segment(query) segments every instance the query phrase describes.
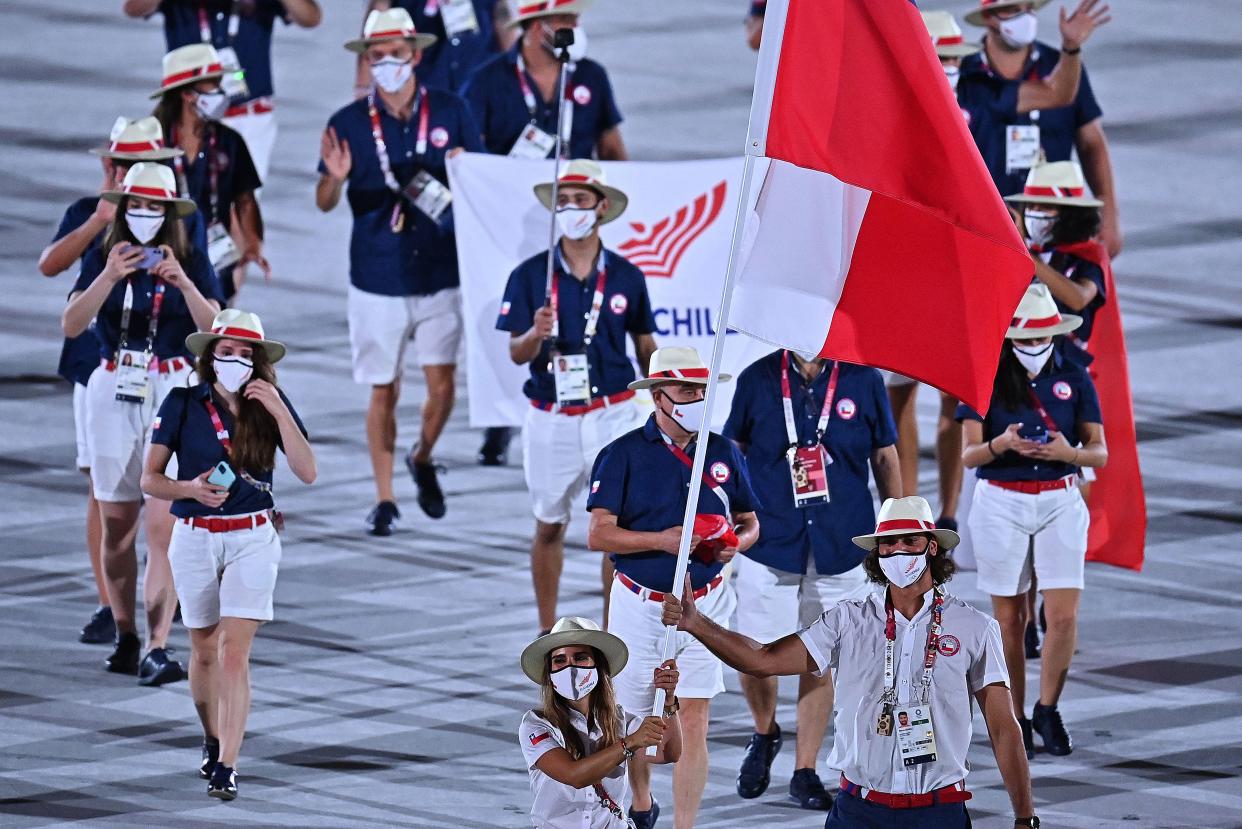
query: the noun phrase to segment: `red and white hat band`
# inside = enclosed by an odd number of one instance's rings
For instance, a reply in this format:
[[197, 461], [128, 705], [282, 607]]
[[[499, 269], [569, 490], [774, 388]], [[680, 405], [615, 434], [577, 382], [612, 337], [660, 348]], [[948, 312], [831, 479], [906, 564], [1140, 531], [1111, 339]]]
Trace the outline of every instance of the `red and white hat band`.
[[935, 46], [960, 45], [964, 43], [964, 39], [963, 35], [959, 34], [957, 35], [953, 35], [938, 37], [935, 41]]
[[1076, 187], [1036, 186], [1027, 185], [1024, 189], [1024, 196], [1041, 197], [1082, 197], [1085, 192], [1084, 187], [1080, 186]]
[[1059, 313], [1052, 316], [1037, 318], [1028, 318], [1014, 317], [1011, 324], [1011, 328], [1026, 329], [1034, 329], [1055, 327], [1064, 321]]
[[878, 523], [874, 534], [906, 531], [923, 532], [929, 532], [937, 530], [934, 522], [917, 519], [892, 519]]
[[164, 77], [161, 87], [167, 87], [174, 84], [203, 75], [222, 72], [222, 65], [219, 63], [214, 63], [199, 67]]
[[523, 16], [548, 11], [577, 2], [577, 0], [538, 0], [540, 1], [518, 7], [518, 16]]
[[416, 37], [418, 33], [414, 28], [408, 29], [398, 29], [373, 32], [365, 36], [368, 39], [394, 38], [396, 37], [407, 38]]
[[170, 190], [163, 188], [138, 185], [123, 185], [123, 192], [126, 194], [142, 196], [165, 200], [173, 200], [177, 198], [177, 194]]
[[236, 338], [243, 338], [259, 340], [264, 340], [263, 332], [243, 328], [227, 326], [213, 328], [212, 333], [223, 337]]
[[648, 379], [706, 379], [709, 375], [708, 368], [689, 368], [685, 369], [671, 369], [652, 373]]
[[164, 148], [163, 140], [155, 139], [136, 142], [113, 142], [110, 147], [110, 152], [131, 153], [145, 152], [159, 150]]

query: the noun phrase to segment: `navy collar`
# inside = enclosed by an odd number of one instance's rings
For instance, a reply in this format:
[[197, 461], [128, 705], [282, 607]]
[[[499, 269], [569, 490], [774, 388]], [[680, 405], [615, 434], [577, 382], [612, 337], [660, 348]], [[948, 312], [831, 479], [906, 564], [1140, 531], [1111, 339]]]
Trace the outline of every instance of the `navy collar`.
[[[561, 274], [573, 279], [578, 279], [573, 274], [564, 256], [561, 245], [559, 240], [554, 249], [556, 260], [555, 266]], [[607, 252], [603, 244], [601, 238], [599, 254], [595, 264], [594, 269], [596, 276], [606, 265], [606, 258]]]
[[643, 427], [643, 435], [648, 441], [661, 443], [664, 441], [663, 434], [656, 422], [656, 415], [652, 413]]
[[202, 382], [194, 386], [189, 387], [189, 392], [192, 398], [199, 400], [205, 400], [210, 398], [211, 385], [205, 382]]

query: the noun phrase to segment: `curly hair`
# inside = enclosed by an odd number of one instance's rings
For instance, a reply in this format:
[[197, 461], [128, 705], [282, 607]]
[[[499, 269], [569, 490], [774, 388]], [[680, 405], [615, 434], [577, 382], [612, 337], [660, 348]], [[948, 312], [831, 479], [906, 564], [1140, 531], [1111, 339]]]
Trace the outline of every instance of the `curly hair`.
[[1061, 206], [1051, 228], [1051, 238], [1054, 245], [1080, 243], [1091, 239], [1099, 234], [1101, 227], [1101, 212], [1098, 207]]
[[[937, 540], [938, 547], [937, 554], [929, 557], [929, 567], [934, 585], [941, 585], [950, 580], [956, 571], [956, 564]], [[867, 554], [863, 561], [863, 566], [869, 580], [874, 583], [883, 585], [888, 584], [888, 580], [885, 576], [879, 564], [878, 546]], [[935, 540], [931, 534], [925, 533], [919, 535], [930, 540]]]

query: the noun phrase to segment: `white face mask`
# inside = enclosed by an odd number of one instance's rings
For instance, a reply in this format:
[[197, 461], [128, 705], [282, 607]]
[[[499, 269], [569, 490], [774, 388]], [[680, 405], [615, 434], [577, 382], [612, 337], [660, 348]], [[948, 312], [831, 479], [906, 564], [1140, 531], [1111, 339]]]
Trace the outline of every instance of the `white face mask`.
[[580, 240], [588, 236], [596, 225], [597, 217], [594, 208], [563, 207], [556, 210], [556, 222], [561, 233], [566, 237], [573, 240]]
[[1038, 375], [1042, 370], [1052, 355], [1052, 343], [1050, 342], [1045, 345], [1033, 348], [1023, 349], [1015, 343], [1013, 347], [1014, 355], [1026, 371], [1032, 375]]
[[896, 554], [885, 557], [878, 557], [879, 565], [886, 579], [895, 587], [904, 588], [913, 584], [921, 577], [927, 566], [928, 556], [926, 552], [918, 554]]
[[576, 701], [588, 696], [598, 683], [598, 670], [594, 667], [567, 666], [549, 674], [554, 689], [558, 695], [570, 701]]
[[671, 411], [670, 416], [682, 429], [692, 433], [698, 433], [702, 425], [705, 409], [705, 399], [688, 403], [674, 403]]
[[951, 64], [942, 64], [942, 67], [948, 81], [951, 90], [956, 91], [960, 77], [960, 68]]
[[386, 58], [370, 64], [372, 78], [379, 87], [390, 94], [396, 92], [403, 87], [413, 74], [413, 65], [411, 60], [401, 61], [394, 58]]
[[165, 218], [164, 214], [146, 210], [128, 209], [125, 215], [126, 224], [133, 235], [141, 244], [145, 245], [153, 239], [161, 228]]
[[1051, 241], [1051, 233], [1053, 225], [1057, 217], [1056, 214], [1038, 210], [1027, 209], [1023, 217], [1029, 240], [1033, 246], [1042, 247]]
[[[571, 29], [574, 36], [574, 42], [566, 49], [569, 62], [579, 62], [586, 56], [587, 48], [587, 36], [584, 29], [580, 26], [576, 26]], [[543, 44], [546, 49], [556, 55], [556, 50], [553, 46], [555, 29], [545, 25], [544, 29]]]
[[205, 120], [216, 121], [223, 117], [228, 108], [228, 97], [221, 91], [206, 93], [198, 93], [195, 103], [196, 109]]
[[251, 361], [238, 357], [215, 357], [214, 362], [215, 373], [218, 381], [229, 393], [236, 393], [240, 388], [252, 375], [253, 365]]
[[1034, 42], [1036, 38], [1038, 21], [1034, 12], [1025, 12], [1008, 19], [1000, 20], [999, 25], [1000, 35], [1006, 44], [1012, 48], [1017, 49], [1027, 46]]

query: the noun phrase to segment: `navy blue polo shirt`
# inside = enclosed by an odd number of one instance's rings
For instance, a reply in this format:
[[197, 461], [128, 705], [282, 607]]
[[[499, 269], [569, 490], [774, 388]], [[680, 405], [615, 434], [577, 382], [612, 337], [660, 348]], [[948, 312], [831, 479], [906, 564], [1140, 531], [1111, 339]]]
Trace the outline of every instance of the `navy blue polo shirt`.
[[1104, 273], [1102, 268], [1097, 264], [1072, 254], [1054, 251], [1049, 263], [1050, 267], [1062, 273], [1068, 278], [1076, 281], [1084, 279], [1094, 284], [1097, 289], [1097, 294], [1085, 307], [1079, 310], [1072, 309], [1057, 301], [1058, 308], [1063, 313], [1070, 313], [1083, 317], [1083, 324], [1073, 332], [1075, 338], [1085, 343], [1089, 341], [1094, 325], [1094, 317], [1098, 311], [1107, 301]]
[[[165, 398], [153, 423], [152, 442], [169, 448], [178, 458], [178, 481], [192, 480], [229, 457], [218, 439], [208, 411], [203, 403], [212, 392], [209, 384], [201, 383], [196, 386], [173, 388]], [[180, 499], [172, 502], [170, 512], [178, 517], [246, 514], [272, 508], [274, 504], [272, 496], [242, 479], [240, 471], [234, 468], [237, 477], [223, 505], [213, 509], [193, 499]], [[226, 404], [220, 400], [213, 400], [214, 405], [229, 435], [235, 435], [234, 420]], [[283, 391], [277, 390], [303, 435], [307, 435], [306, 429]], [[272, 484], [273, 469], [260, 472], [245, 470], [256, 481]], [[277, 445], [283, 452], [283, 444], [278, 436]]]
[[[636, 378], [634, 367], [626, 352], [626, 335], [653, 334], [656, 326], [643, 272], [621, 255], [604, 250], [605, 292], [594, 339], [586, 349], [593, 397], [604, 397], [622, 392]], [[580, 280], [569, 274], [558, 245], [554, 278], [558, 287], [559, 325], [557, 342], [544, 341], [538, 356], [530, 363], [530, 379], [524, 384], [523, 391], [533, 401], [554, 404], [556, 400], [554, 377], [548, 366], [553, 348], [561, 353], [583, 354], [585, 329], [600, 274]], [[507, 283], [496, 326], [500, 330], [520, 335], [532, 328], [535, 312], [545, 304], [547, 251], [530, 257], [512, 272]]]
[[[587, 503], [587, 510], [604, 509], [616, 515], [619, 528], [641, 532], [659, 532], [682, 524], [691, 469], [672, 453], [666, 445], [653, 414], [643, 426], [624, 435], [603, 449], [595, 460]], [[745, 459], [733, 443], [714, 432], [709, 437], [705, 473], [719, 482], [729, 499], [732, 513], [755, 512], [759, 504], [751, 483]], [[644, 587], [661, 592], [671, 591], [676, 567], [676, 556], [659, 550], [611, 557], [617, 570]], [[695, 590], [703, 586], [723, 570], [722, 563], [705, 564], [692, 557], [689, 563], [688, 575]], [[722, 500], [703, 482], [699, 496], [698, 514], [726, 515]], [[696, 448], [693, 441], [684, 451], [692, 459]]]
[[1077, 130], [1102, 115], [1084, 66], [1075, 103], [1069, 106], [1022, 114], [1017, 113], [1018, 89], [1022, 81], [1032, 76], [1042, 79], [1052, 73], [1059, 59], [1059, 50], [1045, 43], [1036, 42], [1025, 69], [1017, 79], [1006, 79], [995, 73], [987, 63], [984, 50], [963, 58], [957, 94], [961, 107], [968, 113], [971, 133], [1001, 195], [1011, 195], [1022, 191], [1028, 170], [1019, 170], [1008, 174], [1005, 169], [1006, 128], [1013, 125], [1039, 125], [1041, 145], [1049, 162], [1071, 160]]
[[[459, 285], [455, 240], [452, 230], [441, 227], [386, 186], [372, 132], [366, 97], [339, 109], [327, 123], [349, 146], [352, 158], [346, 196], [354, 217], [350, 248], [351, 284], [364, 292], [391, 296], [427, 295]], [[424, 156], [417, 153], [419, 106], [417, 100], [409, 121], [401, 121], [375, 100], [395, 181], [404, 188], [420, 170], [426, 170], [447, 187], [446, 153], [459, 146], [469, 151], [483, 151], [479, 130], [464, 100], [452, 93], [429, 87], [428, 139]], [[405, 204], [405, 230], [394, 234], [391, 224], [393, 209], [399, 202]], [[321, 160], [318, 172], [327, 172]]]
[[[69, 381], [86, 385], [90, 375], [99, 364], [100, 356], [99, 342], [93, 330], [88, 330], [75, 338], [65, 338], [58, 367], [58, 375]], [[79, 198], [68, 207], [52, 240], [53, 243], [62, 239], [86, 223], [96, 210], [99, 200], [98, 196]], [[196, 211], [182, 219], [192, 246], [201, 250], [206, 250], [206, 234], [200, 214]], [[89, 245], [80, 259], [80, 264], [85, 263], [88, 254], [102, 243], [104, 236], [102, 231]]]
[[[271, 41], [274, 24], [277, 18], [289, 22], [284, 6], [279, 0], [174, 0], [162, 0], [158, 11], [163, 14], [167, 51], [203, 41], [199, 13], [201, 8], [207, 13], [212, 45], [218, 49], [232, 46], [244, 71], [250, 94], [248, 98], [234, 100], [234, 104], [272, 95]], [[238, 15], [238, 31], [235, 39], [230, 39], [228, 32], [229, 17], [235, 5]]]
[[[97, 314], [93, 328], [97, 339], [97, 356], [112, 360], [119, 346], [121, 320], [127, 281], [133, 281], [133, 302], [129, 323], [128, 347], [141, 350], [146, 344], [155, 287], [158, 279], [145, 270], [139, 270], [115, 284]], [[164, 282], [165, 288], [152, 354], [162, 360], [180, 356], [192, 360], [193, 356], [185, 346], [185, 337], [198, 330], [181, 290]], [[205, 298], [223, 304], [222, 288], [205, 254], [201, 249], [193, 249], [189, 261], [180, 264]], [[80, 273], [73, 290], [78, 293], [89, 287], [101, 273], [106, 263], [106, 257], [102, 247], [93, 247], [84, 257]]]
[[[1052, 357], [1038, 376], [1029, 383], [1057, 428], [1072, 446], [1081, 446], [1077, 428], [1082, 423], [1102, 423], [1099, 400], [1093, 383], [1085, 368], [1065, 356], [1060, 348], [1056, 348]], [[1012, 481], [1040, 481], [1053, 480], [1078, 473], [1079, 467], [1072, 464], [1027, 458], [1011, 450], [977, 469], [976, 476], [985, 480]], [[1014, 410], [1008, 410], [994, 394], [986, 419], [964, 404], [959, 404], [956, 414], [957, 420], [973, 419], [983, 423], [983, 439], [988, 440], [1005, 432], [1010, 424], [1023, 423], [1020, 435], [1027, 436], [1046, 430], [1040, 414], [1029, 401]]]
[[423, 51], [423, 56], [416, 69], [419, 81], [429, 86], [455, 91], [461, 90], [475, 69], [499, 52], [495, 35], [493, 14], [494, 4], [491, 0], [470, 0], [479, 26], [476, 30], [461, 33], [452, 37], [447, 35], [441, 13], [439, 0], [399, 0], [394, 5], [405, 9], [410, 15], [418, 32], [437, 36], [438, 40]]
[[[477, 69], [462, 91], [482, 129], [487, 151], [494, 154], [507, 155], [524, 129], [532, 121], [517, 74], [517, 59], [521, 44], [520, 40], [509, 50], [496, 56]], [[574, 106], [569, 152], [570, 158], [593, 158], [601, 136], [622, 121], [607, 73], [599, 63], [587, 58], [578, 62], [571, 73], [568, 85]], [[549, 134], [556, 135], [556, 108], [545, 101], [528, 72], [527, 82], [536, 100], [535, 123]]]
[[[196, 203], [208, 225], [220, 222], [227, 228], [231, 227], [232, 209], [239, 195], [259, 189], [261, 183], [250, 153], [241, 135], [222, 123], [208, 122], [207, 133], [202, 136], [197, 155], [192, 158], [185, 156], [185, 186], [189, 195]], [[211, 180], [214, 166], [216, 180], [216, 211], [212, 212], [212, 193]], [[213, 136], [215, 157], [209, 158]]]
[[[841, 362], [832, 412], [822, 441], [834, 462], [827, 467], [830, 503], [799, 509], [794, 504], [793, 488], [786, 452], [789, 443], [784, 420], [781, 385], [781, 353], [780, 349], [748, 366], [738, 377], [731, 411], [722, 433], [742, 445], [752, 480], [763, 499], [758, 511], [761, 537], [746, 554], [751, 559], [787, 572], [806, 573], [808, 557], [814, 555], [816, 572], [829, 576], [845, 572], [860, 564], [866, 553], [851, 542], [852, 537], [874, 530], [874, 504], [868, 485], [871, 453], [896, 443], [896, 430], [882, 376], [877, 369]], [[814, 447], [832, 365], [829, 361], [815, 379], [808, 383], [790, 359], [790, 393], [799, 445]]]

